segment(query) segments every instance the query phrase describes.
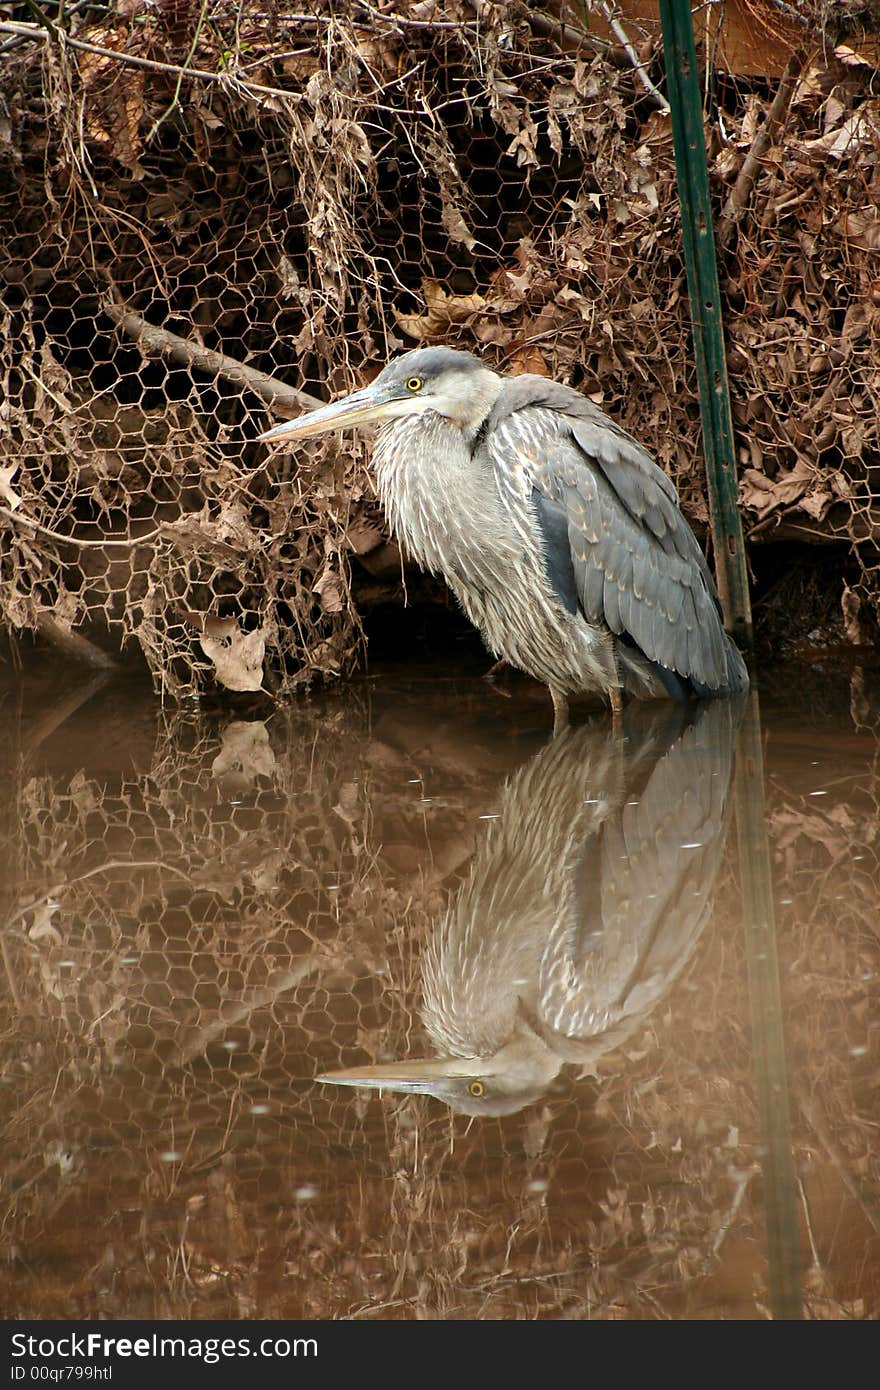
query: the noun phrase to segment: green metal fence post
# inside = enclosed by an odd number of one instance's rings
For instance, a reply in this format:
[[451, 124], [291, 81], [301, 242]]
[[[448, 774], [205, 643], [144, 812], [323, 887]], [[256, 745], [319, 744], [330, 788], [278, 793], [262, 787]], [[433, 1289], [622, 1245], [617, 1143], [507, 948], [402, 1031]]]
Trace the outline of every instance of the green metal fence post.
[[717, 581], [726, 623], [740, 644], [750, 650], [752, 643], [752, 622], [742, 525], [738, 507], [736, 459], [726, 361], [703, 125], [703, 113], [689, 0], [660, 0], [661, 16], [695, 354], [699, 388]]

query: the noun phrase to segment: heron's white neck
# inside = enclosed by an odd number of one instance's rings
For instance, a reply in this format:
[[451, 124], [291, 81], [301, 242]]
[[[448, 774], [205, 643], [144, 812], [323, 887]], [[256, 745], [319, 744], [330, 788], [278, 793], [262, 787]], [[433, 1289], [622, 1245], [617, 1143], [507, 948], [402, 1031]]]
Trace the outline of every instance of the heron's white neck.
[[469, 448], [490, 413], [504, 385], [504, 379], [488, 367], [462, 374], [462, 389], [457, 389], [456, 374], [449, 374], [448, 389], [425, 400], [425, 409], [434, 411], [459, 428]]
[[[454, 588], [458, 579], [484, 583], [487, 577], [482, 573], [487, 530], [502, 545], [511, 527], [506, 523], [491, 466], [471, 453], [471, 443], [487, 414], [484, 395], [483, 409], [463, 412], [457, 420], [434, 408], [389, 422], [380, 429], [372, 457], [379, 494], [393, 531], [413, 559], [434, 573], [442, 573]], [[514, 562], [515, 550], [504, 556], [503, 565]]]

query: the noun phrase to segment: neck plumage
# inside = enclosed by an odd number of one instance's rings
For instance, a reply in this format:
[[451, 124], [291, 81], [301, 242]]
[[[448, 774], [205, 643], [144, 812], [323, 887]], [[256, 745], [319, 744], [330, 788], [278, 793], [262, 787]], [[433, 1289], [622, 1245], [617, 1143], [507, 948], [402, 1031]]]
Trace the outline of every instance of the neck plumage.
[[443, 406], [446, 417], [459, 428], [471, 452], [477, 440], [487, 423], [492, 410], [504, 385], [504, 379], [490, 369], [482, 368], [469, 374], [467, 378], [467, 393], [459, 400], [446, 400]]

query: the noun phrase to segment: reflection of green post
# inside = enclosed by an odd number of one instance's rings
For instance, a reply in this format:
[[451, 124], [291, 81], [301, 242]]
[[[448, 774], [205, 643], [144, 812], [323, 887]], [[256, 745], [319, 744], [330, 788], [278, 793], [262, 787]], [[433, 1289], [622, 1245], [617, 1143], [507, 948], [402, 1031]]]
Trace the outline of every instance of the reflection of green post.
[[752, 622], [743, 536], [738, 504], [735, 450], [708, 179], [702, 109], [689, 0], [660, 0], [660, 7], [694, 345], [699, 391], [717, 580], [726, 622], [742, 647], [752, 648]]
[[771, 1310], [774, 1318], [791, 1319], [801, 1318], [800, 1259], [784, 1037], [775, 932], [770, 859], [765, 820], [763, 766], [760, 717], [756, 692], [751, 692], [749, 706], [739, 733], [736, 773], [736, 794], [739, 856], [757, 1094], [760, 1125], [768, 1254], [768, 1278]]

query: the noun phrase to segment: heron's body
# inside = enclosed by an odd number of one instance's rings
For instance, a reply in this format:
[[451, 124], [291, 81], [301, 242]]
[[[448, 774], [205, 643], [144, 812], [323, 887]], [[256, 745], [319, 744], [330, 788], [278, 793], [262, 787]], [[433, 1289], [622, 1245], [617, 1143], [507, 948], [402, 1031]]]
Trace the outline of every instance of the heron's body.
[[[586, 624], [581, 614], [569, 612], [554, 591], [545, 566], [542, 536], [520, 480], [499, 479], [484, 443], [473, 452], [461, 430], [441, 416], [431, 413], [387, 424], [379, 433], [373, 457], [379, 496], [393, 529], [410, 555], [426, 569], [443, 576], [491, 652], [566, 696], [581, 691], [607, 689], [613, 674], [611, 646], [606, 631]], [[414, 462], [427, 455], [435, 461], [430, 471]]]
[[552, 694], [558, 724], [564, 723], [569, 695], [602, 691], [618, 708], [622, 689], [640, 698], [730, 695], [748, 686], [743, 659], [724, 630], [716, 591], [702, 551], [679, 509], [676, 489], [647, 452], [594, 404], [572, 389], [537, 376], [500, 377], [468, 353], [429, 347], [393, 360], [367, 389], [275, 429], [262, 437], [301, 436], [373, 422], [381, 425], [373, 457], [379, 493], [393, 529], [416, 561], [445, 579], [494, 654], [546, 683]]

